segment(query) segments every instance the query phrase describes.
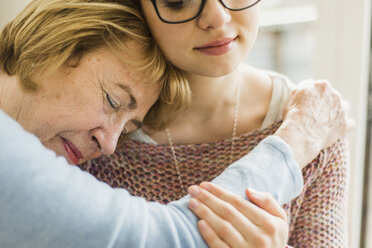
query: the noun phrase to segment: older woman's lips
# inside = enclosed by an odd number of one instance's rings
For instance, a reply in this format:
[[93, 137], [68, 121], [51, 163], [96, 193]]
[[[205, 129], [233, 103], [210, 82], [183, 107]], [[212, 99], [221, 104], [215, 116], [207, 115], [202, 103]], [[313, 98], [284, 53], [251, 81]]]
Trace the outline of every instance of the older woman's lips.
[[76, 148], [74, 144], [67, 140], [61, 137], [64, 147], [70, 159], [73, 164], [77, 164], [79, 161], [79, 160], [83, 158], [83, 157], [80, 151]]
[[236, 38], [226, 38], [211, 42], [195, 48], [197, 50], [208, 55], [215, 56], [219, 56], [224, 54], [230, 51], [233, 47], [236, 41]]

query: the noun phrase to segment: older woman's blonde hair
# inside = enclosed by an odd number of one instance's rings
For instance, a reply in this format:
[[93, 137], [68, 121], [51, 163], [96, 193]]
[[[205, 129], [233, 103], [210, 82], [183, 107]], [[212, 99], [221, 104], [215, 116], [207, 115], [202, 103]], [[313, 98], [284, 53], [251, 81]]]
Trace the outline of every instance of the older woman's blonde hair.
[[37, 84], [31, 80], [35, 73], [41, 73], [45, 75], [54, 71], [62, 65], [95, 49], [105, 46], [122, 49], [126, 52], [130, 52], [123, 43], [127, 41], [135, 41], [144, 46], [144, 52], [141, 64], [137, 65], [139, 70], [143, 70], [154, 82], [162, 84], [162, 91], [159, 99], [151, 109], [143, 122], [152, 129], [161, 130], [174, 118], [174, 114], [180, 109], [188, 104], [191, 94], [187, 83], [180, 72], [167, 62], [153, 39], [137, 5], [134, 0], [34, 0], [11, 22], [4, 27], [0, 35], [0, 70], [4, 71], [9, 75], [17, 75], [26, 90], [37, 90]]

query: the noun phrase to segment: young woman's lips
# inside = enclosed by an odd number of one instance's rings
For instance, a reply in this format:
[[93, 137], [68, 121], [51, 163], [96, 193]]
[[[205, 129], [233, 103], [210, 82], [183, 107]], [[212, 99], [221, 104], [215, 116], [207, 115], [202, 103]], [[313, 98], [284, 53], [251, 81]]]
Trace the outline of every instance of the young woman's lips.
[[195, 48], [197, 50], [205, 54], [213, 56], [217, 56], [222, 55], [230, 51], [233, 47], [236, 41], [236, 38], [226, 38], [211, 42]]
[[79, 160], [83, 158], [83, 157], [81, 153], [76, 147], [74, 144], [67, 140], [61, 137], [64, 147], [70, 159], [73, 164], [77, 164], [79, 161]]

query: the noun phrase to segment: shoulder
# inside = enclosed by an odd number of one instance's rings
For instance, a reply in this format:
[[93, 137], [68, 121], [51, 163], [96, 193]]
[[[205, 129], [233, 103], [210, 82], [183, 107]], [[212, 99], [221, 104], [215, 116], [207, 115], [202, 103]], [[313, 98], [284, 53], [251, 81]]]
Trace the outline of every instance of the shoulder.
[[249, 111], [260, 111], [262, 117], [260, 128], [265, 128], [273, 123], [282, 119], [282, 114], [283, 110], [291, 92], [295, 86], [289, 78], [282, 74], [272, 71], [259, 69], [245, 65], [240, 68], [243, 72], [246, 87], [244, 89], [242, 100], [246, 102], [241, 104], [247, 106], [255, 106], [253, 110]]
[[[240, 78], [242, 83], [241, 88], [241, 103], [244, 107], [249, 109], [251, 111], [255, 111], [266, 112], [266, 110], [269, 105], [272, 93], [273, 86], [271, 77], [266, 71], [258, 69], [248, 65], [244, 64], [238, 68], [240, 74]], [[251, 106], [254, 109], [250, 109]]]
[[252, 66], [246, 64], [242, 64], [239, 68], [240, 72], [242, 76], [245, 80], [250, 82], [252, 87], [257, 87], [261, 89], [269, 89], [272, 87], [273, 83], [281, 84], [290, 89], [292, 89], [296, 86], [294, 84], [289, 77], [281, 73], [269, 70], [262, 69], [256, 68]]
[[[340, 139], [328, 148], [322, 150], [316, 158], [303, 169], [304, 182], [312, 182], [316, 180], [324, 181], [324, 180], [328, 182], [332, 177], [334, 182], [345, 181], [349, 172], [349, 152], [347, 143], [345, 139]], [[339, 180], [335, 180], [336, 177]]]
[[248, 91], [255, 92], [262, 92], [262, 94], [267, 94], [271, 92], [272, 84], [272, 80], [268, 71], [263, 70], [250, 66], [246, 64], [242, 64], [238, 69], [240, 73], [240, 77], [241, 77], [245, 87]]
[[273, 85], [277, 87], [277, 88], [281, 88], [287, 92], [291, 92], [295, 87], [295, 85], [288, 76], [285, 75], [274, 71], [266, 71], [264, 72], [268, 73], [273, 83]]
[[239, 68], [244, 82], [246, 92], [254, 92], [254, 96], [253, 96], [256, 100], [260, 100], [257, 98], [264, 98], [270, 101], [273, 95], [279, 95], [281, 99], [286, 99], [291, 91], [296, 87], [291, 80], [285, 75], [274, 71], [260, 69], [247, 65], [243, 65]]
[[323, 166], [321, 167], [329, 167], [332, 169], [339, 169], [343, 170], [346, 169], [347, 171], [350, 162], [348, 144], [346, 140], [347, 139], [341, 138], [329, 147], [326, 149], [322, 150], [323, 158]]

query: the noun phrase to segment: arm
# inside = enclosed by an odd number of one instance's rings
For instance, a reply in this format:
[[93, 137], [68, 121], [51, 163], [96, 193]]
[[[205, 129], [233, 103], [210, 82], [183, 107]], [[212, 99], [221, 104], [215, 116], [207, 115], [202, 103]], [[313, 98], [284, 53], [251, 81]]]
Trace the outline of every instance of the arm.
[[292, 202], [291, 214], [292, 218], [291, 222], [289, 243], [294, 247], [314, 247], [347, 248], [347, 182], [349, 175], [349, 166], [347, 145], [342, 139], [329, 148], [322, 151], [316, 160], [315, 160], [304, 169], [305, 181], [305, 188], [299, 199]]
[[243, 157], [231, 165], [225, 172], [215, 179], [212, 182], [230, 191], [239, 195], [244, 196], [241, 185], [245, 185], [243, 189], [248, 187], [263, 192], [268, 192], [281, 204], [288, 202], [293, 196], [297, 196], [301, 191], [303, 182], [302, 181], [302, 175], [299, 175], [298, 165], [294, 162], [290, 147], [277, 136], [270, 136], [265, 139], [247, 155]]
[[[290, 144], [299, 163], [303, 167], [317, 155], [319, 147], [327, 147], [354, 125], [353, 120], [349, 119], [346, 114], [348, 104], [342, 100], [338, 92], [331, 88], [328, 82], [319, 81], [314, 83], [304, 82], [293, 92], [286, 109], [287, 117], [275, 134], [280, 136]], [[328, 170], [325, 177], [318, 179], [315, 185], [311, 184], [323, 169], [314, 169], [314, 163], [320, 167], [330, 162], [335, 163], [336, 159], [342, 157], [343, 151], [339, 149], [331, 156], [332, 161], [324, 159], [324, 154], [312, 163], [312, 167], [306, 167], [306, 179], [305, 187], [311, 185], [308, 191], [304, 191], [299, 199], [293, 204], [292, 213], [293, 220], [291, 242], [297, 247], [319, 246], [321, 243], [331, 247], [345, 246], [345, 201], [345, 170], [336, 170], [333, 165]], [[249, 243], [255, 247], [272, 247], [276, 244], [281, 247], [281, 243], [286, 237], [278, 234], [285, 229], [281, 224], [272, 208], [264, 208], [270, 205], [270, 201], [261, 204], [255, 203], [266, 211], [260, 220], [266, 219], [265, 224], [256, 226], [252, 232], [252, 225], [246, 225], [253, 219], [246, 215], [247, 219], [240, 214], [246, 212], [241, 208], [250, 209], [242, 206], [251, 204], [241, 199], [237, 200], [235, 195], [235, 200], [229, 202], [240, 211], [236, 212], [226, 201], [220, 204], [226, 207], [221, 213], [219, 217], [207, 210], [201, 211], [202, 207], [193, 210], [201, 219], [214, 228], [207, 232], [200, 229], [208, 244], [212, 247], [222, 247], [227, 241], [231, 247], [250, 247]], [[233, 219], [234, 213], [239, 217], [236, 222], [226, 223], [226, 219]], [[327, 229], [335, 232], [335, 239], [325, 233]], [[329, 213], [328, 202], [337, 207]], [[330, 227], [329, 218], [333, 220], [336, 224], [335, 228]], [[215, 209], [216, 203], [206, 205], [211, 209]], [[302, 207], [302, 200], [312, 195], [313, 199], [305, 200]], [[250, 217], [255, 211], [251, 208]], [[217, 195], [221, 200], [226, 198]], [[299, 213], [299, 221], [295, 221]], [[226, 218], [226, 212], [231, 217]], [[200, 196], [193, 196], [201, 200]], [[246, 245], [240, 244], [247, 241]], [[325, 186], [330, 188], [323, 190]]]
[[[27, 133], [15, 122], [0, 111], [0, 121], [1, 125], [0, 134], [0, 214], [0, 247], [144, 247], [153, 245], [160, 247], [205, 247], [205, 243], [197, 230], [197, 218], [187, 209], [188, 197], [165, 206], [157, 203], [149, 203], [140, 198], [130, 196], [126, 190], [113, 189], [103, 183], [99, 182], [92, 176], [81, 171], [76, 167], [68, 165], [65, 159], [56, 157], [54, 153], [44, 148], [37, 138]], [[223, 174], [215, 180], [216, 184], [238, 193], [243, 196], [245, 187], [252, 187], [261, 190], [273, 189], [278, 192], [269, 191], [283, 201], [295, 196], [301, 189], [302, 179], [298, 168], [291, 158], [291, 153], [280, 139], [274, 138], [263, 143], [262, 150], [256, 149], [248, 156], [244, 158], [244, 164], [240, 161], [232, 166]], [[273, 180], [279, 171], [283, 174], [283, 178], [274, 185], [267, 186], [260, 181], [268, 182]], [[269, 168], [272, 164], [276, 164], [275, 169], [270, 169], [266, 175], [261, 171], [255, 172], [261, 168]], [[274, 156], [265, 156], [265, 152], [270, 152]], [[289, 189], [287, 193], [278, 193], [281, 191], [286, 192], [285, 187]]]

